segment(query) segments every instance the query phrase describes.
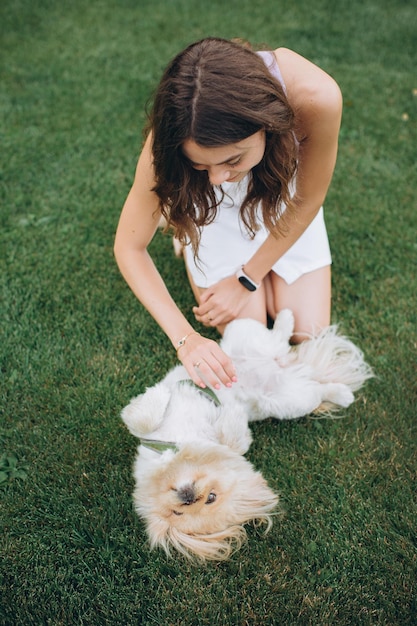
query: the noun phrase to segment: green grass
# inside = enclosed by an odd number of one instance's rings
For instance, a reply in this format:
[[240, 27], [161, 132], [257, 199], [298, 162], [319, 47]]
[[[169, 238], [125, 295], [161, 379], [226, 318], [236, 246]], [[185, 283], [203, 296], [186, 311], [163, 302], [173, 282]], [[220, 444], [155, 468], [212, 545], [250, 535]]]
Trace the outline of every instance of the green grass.
[[[417, 624], [416, 475], [416, 405], [417, 216], [415, 196], [416, 166], [416, 8], [407, 0], [228, 1], [170, 0], [101, 0], [62, 2], [51, 0], [3, 0], [0, 9], [2, 36], [1, 95], [1, 314], [0, 547], [0, 626], [147, 625], [263, 626], [270, 625]], [[254, 426], [255, 442], [247, 455], [282, 497], [283, 512], [268, 535], [250, 527], [248, 544], [227, 563], [198, 566], [148, 550], [143, 525], [133, 512], [131, 467], [137, 445], [119, 420], [120, 410], [131, 397], [157, 381], [176, 361], [168, 340], [136, 301], [118, 273], [112, 255], [112, 242], [120, 210], [130, 185], [141, 140], [144, 106], [167, 60], [187, 43], [206, 35], [235, 36], [296, 49], [331, 73], [342, 87], [345, 104], [338, 165], [325, 207], [333, 252], [333, 320], [362, 347], [376, 374], [341, 420], [302, 420], [292, 423], [263, 422]], [[190, 319], [193, 301], [182, 263], [173, 258], [169, 239], [158, 234], [151, 250], [170, 290]]]

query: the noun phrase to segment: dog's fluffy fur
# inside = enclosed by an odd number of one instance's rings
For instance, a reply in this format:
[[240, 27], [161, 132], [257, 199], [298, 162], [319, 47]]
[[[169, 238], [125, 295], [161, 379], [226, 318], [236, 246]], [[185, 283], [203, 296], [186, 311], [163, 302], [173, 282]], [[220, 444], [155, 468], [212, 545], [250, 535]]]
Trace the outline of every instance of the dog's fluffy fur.
[[137, 512], [145, 520], [151, 546], [161, 546], [169, 554], [172, 546], [187, 556], [218, 560], [225, 559], [245, 538], [244, 524], [252, 520], [265, 521], [269, 527], [279, 499], [263, 478], [244, 457], [251, 443], [250, 421], [268, 418], [293, 419], [312, 413], [328, 412], [352, 404], [353, 395], [372, 374], [359, 349], [348, 339], [338, 334], [336, 326], [325, 328], [318, 336], [292, 348], [289, 343], [294, 324], [292, 313], [287, 310], [280, 313], [271, 331], [254, 320], [236, 320], [228, 325], [221, 343], [222, 349], [233, 358], [239, 382], [216, 392], [221, 403], [219, 407], [193, 385], [181, 383], [187, 378], [185, 367], [177, 366], [160, 382], [132, 400], [122, 413], [122, 417], [132, 434], [140, 438], [176, 442], [177, 450], [169, 449], [160, 454], [140, 444], [134, 468], [135, 484], [134, 499]]

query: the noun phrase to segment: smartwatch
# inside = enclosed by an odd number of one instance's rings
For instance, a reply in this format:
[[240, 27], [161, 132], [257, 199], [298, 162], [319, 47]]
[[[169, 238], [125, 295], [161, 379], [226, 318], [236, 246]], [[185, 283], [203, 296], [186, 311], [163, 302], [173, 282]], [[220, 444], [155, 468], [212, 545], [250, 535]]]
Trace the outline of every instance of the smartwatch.
[[257, 290], [259, 288], [260, 284], [255, 283], [244, 271], [243, 266], [237, 271], [236, 276], [240, 283], [248, 290], [252, 292]]

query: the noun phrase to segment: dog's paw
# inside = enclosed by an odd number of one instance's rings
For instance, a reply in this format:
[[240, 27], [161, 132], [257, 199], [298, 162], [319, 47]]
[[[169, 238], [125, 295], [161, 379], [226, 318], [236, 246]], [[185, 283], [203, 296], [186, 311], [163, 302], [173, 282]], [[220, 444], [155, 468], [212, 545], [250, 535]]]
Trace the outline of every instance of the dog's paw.
[[216, 425], [216, 433], [219, 443], [227, 446], [236, 453], [241, 455], [245, 454], [248, 450], [252, 441], [252, 436], [248, 424], [248, 416], [245, 408], [238, 404], [222, 406]]
[[274, 323], [273, 330], [272, 329], [273, 334], [279, 337], [281, 341], [288, 342], [291, 337], [293, 333], [294, 327], [294, 315], [290, 309], [284, 309], [279, 312]]
[[353, 403], [354, 399], [354, 395], [350, 388], [344, 384], [340, 383], [328, 383], [324, 385], [323, 402], [328, 402], [337, 406], [345, 408], [349, 406]]
[[145, 393], [133, 398], [129, 404], [122, 410], [121, 417], [131, 433], [138, 438], [154, 431], [161, 425], [165, 411], [171, 396], [169, 388], [161, 382], [153, 387], [147, 389]]

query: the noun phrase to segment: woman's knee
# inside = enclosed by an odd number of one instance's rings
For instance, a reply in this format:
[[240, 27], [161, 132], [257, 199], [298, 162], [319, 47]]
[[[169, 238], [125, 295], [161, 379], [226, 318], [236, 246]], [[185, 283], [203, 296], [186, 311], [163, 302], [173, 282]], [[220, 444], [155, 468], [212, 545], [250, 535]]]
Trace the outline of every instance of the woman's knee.
[[275, 318], [279, 311], [288, 308], [293, 312], [295, 321], [292, 342], [298, 343], [315, 335], [323, 328], [330, 324], [331, 306], [331, 276], [330, 265], [302, 276], [290, 286], [280, 277], [275, 274], [269, 276], [268, 312], [271, 317]]

